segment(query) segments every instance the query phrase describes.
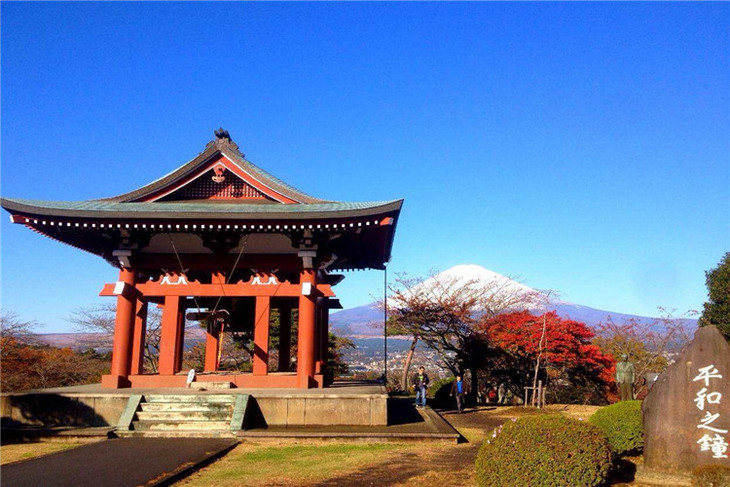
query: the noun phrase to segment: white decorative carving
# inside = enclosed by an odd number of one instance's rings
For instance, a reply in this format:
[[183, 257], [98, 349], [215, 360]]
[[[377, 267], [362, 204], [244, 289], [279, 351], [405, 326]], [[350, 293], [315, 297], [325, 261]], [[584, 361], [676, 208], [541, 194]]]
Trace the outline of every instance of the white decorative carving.
[[277, 280], [275, 275], [269, 275], [268, 279], [266, 282], [262, 282], [261, 277], [261, 276], [257, 274], [253, 279], [251, 283], [253, 285], [277, 285], [279, 284]]
[[185, 275], [182, 275], [178, 276], [177, 280], [173, 282], [170, 278], [170, 274], [165, 274], [162, 279], [161, 282], [162, 285], [185, 285], [189, 284], [187, 280]]

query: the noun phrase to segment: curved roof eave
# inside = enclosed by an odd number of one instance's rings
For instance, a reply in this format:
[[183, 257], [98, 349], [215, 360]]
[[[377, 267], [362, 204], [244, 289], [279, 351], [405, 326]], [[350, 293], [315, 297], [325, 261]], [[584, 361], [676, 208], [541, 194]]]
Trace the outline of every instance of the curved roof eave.
[[247, 160], [239, 150], [224, 143], [211, 143], [193, 159], [158, 179], [140, 188], [117, 196], [95, 200], [100, 201], [131, 202], [152, 194], [168, 186], [173, 185], [198, 169], [219, 154], [224, 156], [243, 171], [248, 173], [263, 184], [273, 190], [301, 203], [323, 203], [329, 201], [313, 197], [275, 177]]
[[178, 219], [245, 220], [297, 220], [363, 217], [386, 214], [399, 213], [403, 199], [377, 202], [337, 202], [285, 205], [269, 205], [232, 203], [176, 202], [131, 203], [106, 200], [74, 201], [47, 201], [7, 198], [0, 198], [0, 206], [12, 213], [52, 217], [105, 219]]

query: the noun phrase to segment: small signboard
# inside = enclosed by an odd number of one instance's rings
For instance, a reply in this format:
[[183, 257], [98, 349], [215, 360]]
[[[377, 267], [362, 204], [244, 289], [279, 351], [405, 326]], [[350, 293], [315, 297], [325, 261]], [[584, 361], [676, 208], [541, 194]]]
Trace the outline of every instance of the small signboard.
[[187, 376], [186, 387], [187, 385], [188, 389], [195, 380], [195, 378], [196, 374], [194, 369], [190, 369], [190, 370]]

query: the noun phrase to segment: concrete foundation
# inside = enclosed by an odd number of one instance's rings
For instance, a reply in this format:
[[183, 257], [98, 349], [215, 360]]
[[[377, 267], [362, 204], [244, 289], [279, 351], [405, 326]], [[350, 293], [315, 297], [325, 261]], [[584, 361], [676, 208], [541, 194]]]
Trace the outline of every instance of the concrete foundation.
[[[253, 400], [251, 406], [258, 425], [269, 426], [302, 426], [325, 425], [362, 426], [384, 426], [388, 424], [387, 394], [383, 385], [335, 383], [335, 387], [320, 389], [265, 389], [235, 388], [226, 390], [225, 394], [250, 394]], [[41, 390], [24, 393], [9, 393], [0, 395], [0, 407], [3, 428], [33, 426], [57, 427], [64, 426], [116, 426], [131, 394], [216, 394], [222, 391], [203, 391], [181, 388], [108, 390], [97, 384], [92, 385]]]
[[116, 426], [120, 416], [128, 401], [128, 394], [64, 394], [39, 392], [23, 394], [3, 394], [0, 398], [0, 407], [3, 427], [43, 426], [49, 428], [71, 426], [83, 426], [87, 427], [106, 426]]
[[387, 426], [387, 394], [347, 394], [341, 393], [336, 395], [319, 394], [295, 395], [257, 394], [253, 396], [266, 424], [270, 426], [302, 426], [325, 425], [378, 426]]

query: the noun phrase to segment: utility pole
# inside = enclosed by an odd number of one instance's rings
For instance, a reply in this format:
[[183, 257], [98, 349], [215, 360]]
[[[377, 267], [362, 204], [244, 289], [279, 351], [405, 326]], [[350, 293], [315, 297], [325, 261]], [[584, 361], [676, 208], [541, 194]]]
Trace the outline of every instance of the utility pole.
[[384, 371], [383, 375], [384, 379], [384, 384], [387, 388], [387, 321], [388, 317], [387, 304], [388, 280], [387, 275], [387, 261], [384, 265], [384, 276], [383, 299], [384, 340]]

